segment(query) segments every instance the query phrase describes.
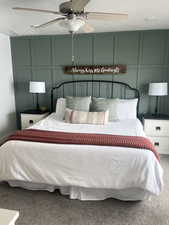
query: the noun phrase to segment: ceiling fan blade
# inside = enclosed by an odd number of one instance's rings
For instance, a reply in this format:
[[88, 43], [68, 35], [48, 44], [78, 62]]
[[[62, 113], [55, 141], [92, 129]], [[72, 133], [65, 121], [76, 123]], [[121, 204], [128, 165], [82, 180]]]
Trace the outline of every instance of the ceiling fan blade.
[[128, 14], [118, 13], [111, 13], [95, 12], [86, 12], [87, 19], [100, 20], [127, 20], [128, 18]]
[[82, 25], [82, 29], [85, 33], [89, 33], [94, 31], [94, 27], [87, 23], [85, 23], [83, 27]]
[[29, 11], [32, 12], [30, 11], [34, 12], [47, 13], [57, 14], [61, 15], [61, 13], [56, 11], [48, 10], [39, 9], [29, 8], [15, 7], [11, 8], [15, 10], [25, 11]]
[[72, 4], [72, 8], [74, 11], [78, 11], [79, 12], [84, 11], [84, 7], [87, 5], [90, 0], [71, 0]]
[[54, 19], [42, 24], [38, 25], [32, 25], [31, 27], [35, 28], [39, 28], [47, 26], [62, 20], [65, 20], [65, 17], [62, 17]]

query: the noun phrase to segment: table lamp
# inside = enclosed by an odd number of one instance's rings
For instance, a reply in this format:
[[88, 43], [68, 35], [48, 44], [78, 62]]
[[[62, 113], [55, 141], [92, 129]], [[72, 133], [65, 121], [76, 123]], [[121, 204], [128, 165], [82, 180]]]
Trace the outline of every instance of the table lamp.
[[32, 93], [36, 94], [36, 107], [37, 111], [40, 111], [39, 104], [39, 96], [37, 96], [41, 93], [45, 93], [46, 92], [45, 89], [45, 82], [34, 81], [30, 81], [29, 84], [29, 92]]
[[149, 89], [148, 94], [151, 96], [156, 96], [155, 114], [156, 117], [158, 114], [158, 108], [159, 96], [164, 96], [168, 95], [168, 83], [166, 82], [161, 82], [157, 83], [149, 83]]

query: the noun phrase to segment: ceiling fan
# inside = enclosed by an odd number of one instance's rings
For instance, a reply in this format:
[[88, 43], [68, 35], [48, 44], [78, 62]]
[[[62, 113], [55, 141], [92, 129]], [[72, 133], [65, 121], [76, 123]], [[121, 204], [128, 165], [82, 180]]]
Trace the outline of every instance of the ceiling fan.
[[59, 8], [59, 12], [57, 11], [40, 9], [28, 8], [16, 7], [12, 8], [15, 10], [30, 11], [32, 12], [47, 13], [53, 14], [60, 17], [58, 17], [45, 23], [37, 25], [33, 25], [32, 27], [37, 28], [45, 27], [46, 26], [59, 22], [59, 26], [60, 25], [67, 28], [68, 29], [70, 33], [74, 33], [78, 31], [81, 27], [82, 28], [84, 32], [90, 32], [94, 31], [94, 29], [91, 25], [86, 22], [89, 20], [106, 20], [108, 21], [125, 20], [128, 18], [128, 14], [122, 13], [114, 13], [94, 12], [88, 12], [84, 11], [84, 7], [87, 5], [90, 0], [69, 0], [71, 1], [64, 2], [60, 4]]

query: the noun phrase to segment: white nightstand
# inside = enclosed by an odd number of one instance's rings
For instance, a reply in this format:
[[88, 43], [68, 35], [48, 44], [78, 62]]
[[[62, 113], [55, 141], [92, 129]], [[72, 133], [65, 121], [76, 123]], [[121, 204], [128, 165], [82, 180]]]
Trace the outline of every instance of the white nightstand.
[[15, 225], [15, 223], [19, 216], [19, 211], [4, 209], [0, 209], [0, 225]]
[[25, 129], [31, 126], [44, 118], [49, 115], [49, 112], [40, 112], [32, 110], [28, 110], [20, 113], [21, 119], [21, 129]]
[[150, 138], [157, 150], [160, 154], [169, 154], [169, 117], [156, 118], [152, 118], [147, 116], [147, 117], [145, 116], [143, 121], [144, 123], [144, 130], [148, 138]]

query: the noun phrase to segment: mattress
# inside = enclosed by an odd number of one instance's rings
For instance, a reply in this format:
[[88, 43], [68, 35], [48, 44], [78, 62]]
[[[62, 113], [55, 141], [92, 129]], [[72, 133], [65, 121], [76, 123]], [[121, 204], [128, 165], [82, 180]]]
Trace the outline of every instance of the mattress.
[[[159, 162], [151, 151], [144, 149], [138, 149], [122, 147], [100, 146], [84, 145], [39, 143], [22, 141], [8, 141], [0, 148], [0, 181], [7, 181], [13, 186], [19, 186], [30, 189], [37, 189], [52, 190], [59, 188], [62, 194], [68, 194], [72, 199], [91, 200], [102, 200], [109, 197], [113, 197], [122, 200], [141, 200], [149, 197], [153, 195], [159, 195], [162, 190], [163, 184], [163, 171]], [[46, 118], [31, 127], [30, 128], [54, 131], [89, 133], [109, 134], [139, 136], [145, 136], [141, 122], [138, 119], [112, 122], [105, 125], [69, 124], [63, 121], [57, 120], [55, 112]]]

